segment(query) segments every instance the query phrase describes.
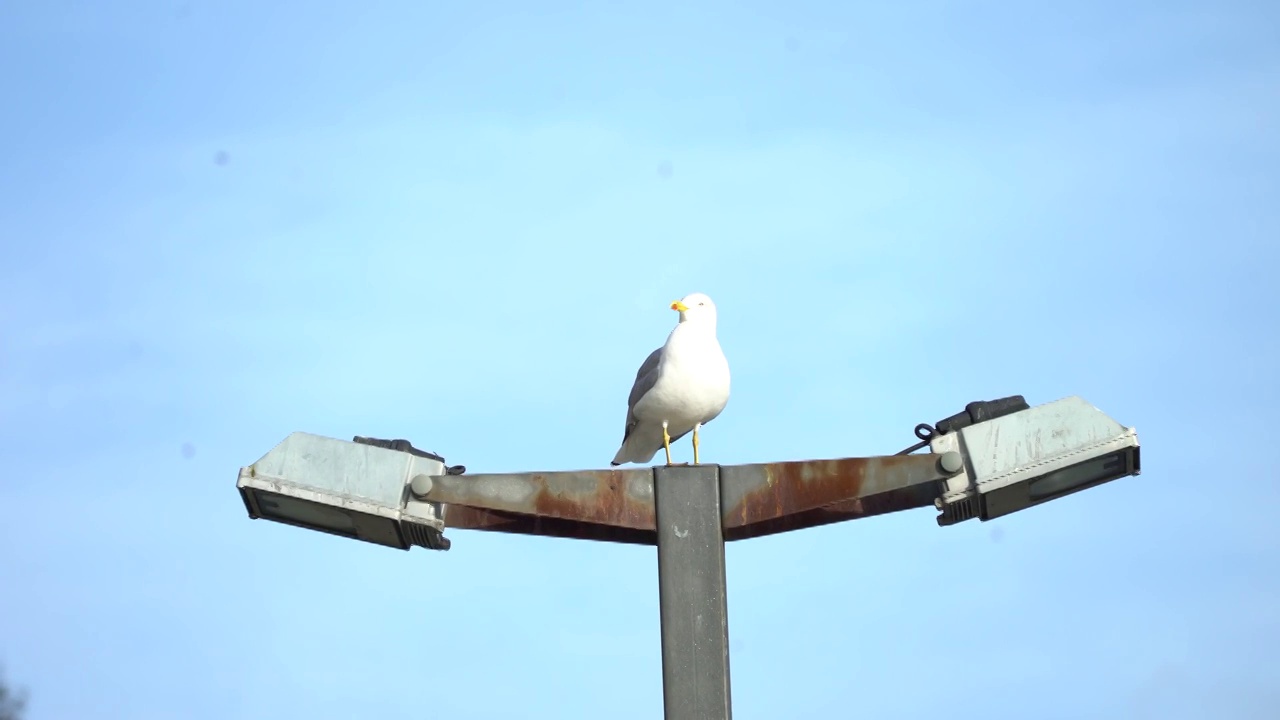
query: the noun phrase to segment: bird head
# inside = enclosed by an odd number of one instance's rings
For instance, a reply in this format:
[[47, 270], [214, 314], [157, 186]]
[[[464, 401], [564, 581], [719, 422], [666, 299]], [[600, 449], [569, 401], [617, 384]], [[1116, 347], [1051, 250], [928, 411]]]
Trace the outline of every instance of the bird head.
[[678, 311], [681, 323], [692, 321], [709, 321], [714, 323], [716, 318], [716, 306], [707, 295], [700, 293], [693, 293], [670, 304], [671, 309]]

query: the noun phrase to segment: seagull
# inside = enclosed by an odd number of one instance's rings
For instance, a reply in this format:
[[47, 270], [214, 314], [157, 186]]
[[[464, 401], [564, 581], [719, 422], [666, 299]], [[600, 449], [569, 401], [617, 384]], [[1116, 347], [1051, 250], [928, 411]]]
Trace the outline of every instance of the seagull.
[[730, 374], [728, 364], [716, 336], [717, 314], [716, 306], [706, 294], [694, 293], [672, 303], [670, 308], [679, 312], [679, 321], [662, 347], [653, 351], [640, 366], [629, 396], [623, 441], [611, 464], [648, 463], [660, 448], [665, 450], [667, 467], [672, 465], [670, 445], [692, 431], [693, 465], [699, 464], [699, 429], [720, 414], [728, 402], [730, 391]]

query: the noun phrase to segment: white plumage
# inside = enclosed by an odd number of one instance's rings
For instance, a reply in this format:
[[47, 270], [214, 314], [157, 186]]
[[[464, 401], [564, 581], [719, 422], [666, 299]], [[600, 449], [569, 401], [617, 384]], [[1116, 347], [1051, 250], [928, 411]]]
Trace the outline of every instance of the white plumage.
[[630, 394], [623, 442], [613, 460], [612, 465], [649, 462], [659, 450], [665, 449], [670, 464], [669, 444], [693, 432], [694, 464], [698, 463], [699, 429], [722, 412], [729, 399], [730, 375], [728, 364], [716, 336], [717, 310], [710, 298], [703, 293], [693, 293], [670, 306], [680, 312], [680, 319], [662, 347], [652, 352], [641, 366]]

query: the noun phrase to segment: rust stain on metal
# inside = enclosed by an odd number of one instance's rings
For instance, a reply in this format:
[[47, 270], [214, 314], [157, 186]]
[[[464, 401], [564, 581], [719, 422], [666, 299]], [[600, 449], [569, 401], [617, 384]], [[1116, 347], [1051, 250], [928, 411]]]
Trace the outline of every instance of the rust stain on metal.
[[445, 510], [446, 533], [450, 529], [463, 529], [505, 533], [632, 544], [656, 545], [656, 531], [652, 529], [641, 529], [620, 527], [514, 513], [487, 510], [461, 505], [446, 505]]
[[849, 458], [823, 461], [771, 463], [760, 466], [765, 475], [765, 483], [747, 493], [732, 508], [726, 508], [724, 518], [726, 527], [749, 525], [811, 509], [859, 494], [866, 473], [866, 460]]
[[932, 506], [934, 497], [933, 489], [921, 486], [883, 493], [829, 505], [816, 509], [783, 516], [748, 525], [736, 525], [725, 529], [725, 541], [735, 541], [891, 513]]
[[549, 484], [545, 475], [535, 473], [530, 476], [537, 489], [532, 501], [534, 515], [624, 528], [656, 530], [655, 511], [651, 495], [648, 501], [633, 496], [629, 491], [627, 477], [628, 471], [598, 470], [579, 474], [581, 478], [594, 480], [594, 484], [585, 481], [583, 489], [562, 487], [558, 490]]
[[920, 458], [909, 456], [871, 457], [772, 463], [756, 466], [764, 475], [764, 482], [758, 483], [724, 511], [724, 524], [726, 528], [751, 525], [838, 504], [845, 510], [856, 514], [861, 513], [860, 498], [881, 491], [885, 478], [920, 464]]

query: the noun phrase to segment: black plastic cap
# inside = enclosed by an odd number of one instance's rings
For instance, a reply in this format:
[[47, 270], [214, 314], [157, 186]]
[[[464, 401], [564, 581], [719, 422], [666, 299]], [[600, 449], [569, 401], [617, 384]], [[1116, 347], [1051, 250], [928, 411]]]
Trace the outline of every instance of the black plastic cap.
[[445, 459], [441, 456], [431, 452], [415, 448], [410, 441], [403, 439], [396, 439], [392, 440], [357, 436], [353, 438], [353, 442], [408, 453], [416, 456], [435, 460], [445, 465]]
[[1016, 395], [989, 401], [977, 401], [969, 403], [964, 411], [956, 414], [938, 422], [935, 427], [938, 433], [945, 434], [968, 426], [997, 418], [1030, 408], [1022, 395]]

